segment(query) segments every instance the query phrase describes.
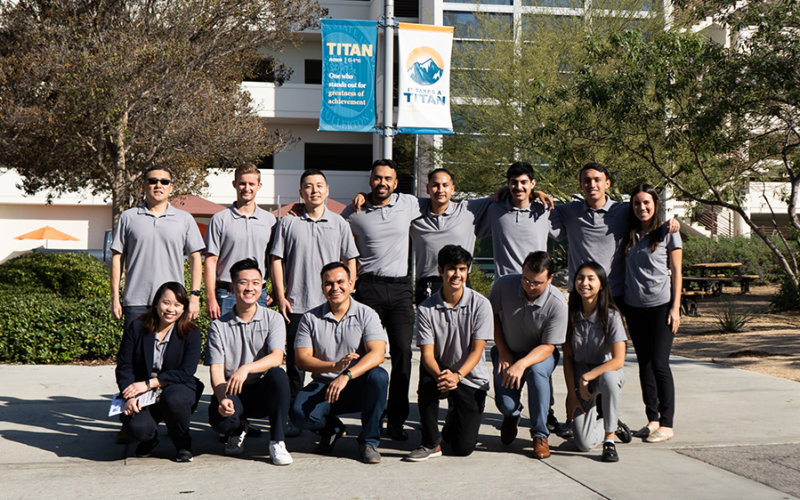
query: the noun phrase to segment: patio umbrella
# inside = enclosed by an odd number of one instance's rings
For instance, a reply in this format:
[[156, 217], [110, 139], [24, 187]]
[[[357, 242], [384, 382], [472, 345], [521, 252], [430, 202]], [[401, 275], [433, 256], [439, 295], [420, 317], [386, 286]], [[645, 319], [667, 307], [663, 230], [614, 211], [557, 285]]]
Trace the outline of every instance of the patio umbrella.
[[45, 248], [47, 248], [48, 240], [73, 241], [79, 241], [79, 239], [49, 226], [44, 226], [33, 231], [15, 237], [15, 239], [21, 240], [25, 239], [38, 240], [45, 240]]

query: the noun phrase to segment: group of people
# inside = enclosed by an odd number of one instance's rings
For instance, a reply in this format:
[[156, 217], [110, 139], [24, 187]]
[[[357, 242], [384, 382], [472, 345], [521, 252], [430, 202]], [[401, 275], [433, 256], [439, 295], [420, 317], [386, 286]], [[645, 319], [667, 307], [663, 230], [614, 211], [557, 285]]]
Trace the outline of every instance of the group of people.
[[[235, 170], [236, 203], [212, 217], [204, 241], [190, 215], [168, 204], [173, 178], [168, 168], [152, 167], [144, 175], [144, 203], [121, 214], [112, 245], [112, 314], [124, 320], [125, 330], [117, 361], [117, 383], [125, 403], [122, 429], [137, 443], [136, 456], [148, 456], [158, 444], [157, 423], [165, 420], [179, 462], [193, 459], [188, 423], [204, 389], [195, 375], [202, 337], [193, 321], [199, 313], [200, 284], [204, 277], [210, 323], [205, 352], [212, 388], [208, 422], [225, 440], [225, 454], [242, 454], [250, 418], [270, 417], [270, 457], [276, 466], [293, 463], [285, 439], [308, 429], [320, 434], [316, 451], [329, 454], [346, 431], [339, 414], [360, 413], [359, 451], [363, 463], [380, 463], [380, 436], [407, 441], [413, 328], [421, 357], [417, 395], [422, 441], [405, 459], [418, 462], [447, 453], [466, 457], [475, 449], [490, 383], [494, 383], [495, 403], [502, 415], [501, 442], [507, 446], [516, 438], [522, 410], [521, 390], [527, 384], [532, 444], [536, 458], [548, 458], [553, 402], [551, 376], [563, 352], [568, 434], [582, 452], [602, 445], [602, 460], [618, 461], [614, 438], [629, 442], [632, 433], [618, 418], [626, 347], [624, 316], [637, 354], [647, 424], [633, 434], [653, 443], [673, 437], [674, 388], [668, 362], [671, 344], [680, 322], [681, 244], [677, 221], [662, 222], [659, 196], [651, 186], [639, 185], [625, 204], [608, 198], [611, 176], [603, 165], [588, 162], [578, 174], [584, 199], [552, 206], [545, 195], [535, 191], [534, 169], [526, 162], [513, 163], [506, 172], [507, 182], [499, 197], [453, 202], [454, 175], [441, 167], [428, 174], [428, 199], [397, 193], [397, 166], [392, 160], [377, 160], [370, 169], [369, 192], [359, 196], [339, 215], [326, 209], [329, 187], [323, 171], [306, 169], [300, 177], [300, 206], [279, 221], [255, 204], [261, 173], [251, 164]], [[492, 235], [496, 277], [488, 299], [468, 287], [475, 239]], [[547, 239], [568, 240], [569, 298], [552, 284], [554, 264], [547, 252]], [[409, 237], [416, 255], [416, 282], [409, 275]], [[183, 255], [189, 257], [190, 291], [183, 287]], [[160, 394], [155, 404], [142, 406], [140, 397], [151, 390]], [[438, 413], [440, 401], [447, 399], [448, 410], [440, 431]], [[486, 366], [484, 350], [490, 339], [492, 368]], [[388, 344], [391, 372], [381, 367]], [[263, 285], [270, 276], [274, 294], [268, 296]], [[125, 288], [122, 301], [118, 292], [124, 268]], [[304, 386], [305, 372], [311, 372], [311, 382]]]

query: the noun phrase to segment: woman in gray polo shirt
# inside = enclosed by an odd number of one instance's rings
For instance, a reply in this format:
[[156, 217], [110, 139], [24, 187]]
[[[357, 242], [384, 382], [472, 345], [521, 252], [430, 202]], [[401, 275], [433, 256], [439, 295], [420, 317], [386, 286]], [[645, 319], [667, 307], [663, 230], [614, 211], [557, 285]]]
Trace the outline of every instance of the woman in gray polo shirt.
[[624, 309], [630, 334], [636, 353], [639, 366], [639, 376], [648, 424], [633, 434], [651, 443], [665, 442], [673, 437], [674, 385], [669, 363], [669, 359], [674, 336], [677, 332], [680, 322], [680, 306], [682, 282], [682, 245], [679, 233], [669, 233], [666, 223], [662, 224], [659, 197], [653, 187], [644, 184], [636, 187], [631, 193], [630, 206], [630, 236], [625, 248], [626, 262]]
[[[568, 322], [563, 361], [565, 379], [568, 393], [566, 406], [568, 417], [573, 419], [574, 442], [580, 451], [588, 451], [603, 442], [602, 461], [617, 462], [619, 458], [614, 443], [615, 433], [624, 442], [630, 441], [630, 434], [626, 426], [618, 420], [622, 387], [624, 383], [623, 367], [626, 349], [626, 336], [619, 311], [614, 303], [606, 274], [602, 266], [592, 261], [580, 265], [574, 276], [574, 288], [570, 293], [568, 305]], [[598, 404], [602, 413], [602, 418], [598, 418]]]

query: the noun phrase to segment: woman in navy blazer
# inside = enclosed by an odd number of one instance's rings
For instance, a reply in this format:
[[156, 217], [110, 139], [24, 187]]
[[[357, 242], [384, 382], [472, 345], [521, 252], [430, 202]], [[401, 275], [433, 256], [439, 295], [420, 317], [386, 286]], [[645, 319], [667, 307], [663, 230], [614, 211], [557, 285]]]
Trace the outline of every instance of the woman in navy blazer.
[[[126, 399], [122, 421], [124, 431], [139, 443], [136, 449], [136, 456], [149, 456], [158, 443], [157, 422], [165, 421], [170, 436], [177, 450], [176, 461], [187, 462], [192, 461], [191, 440], [189, 433], [190, 420], [204, 385], [194, 376], [199, 360], [201, 348], [201, 334], [189, 315], [189, 301], [185, 288], [178, 282], [167, 282], [159, 287], [148, 310], [129, 325], [124, 334], [117, 357], [116, 377], [121, 396]], [[152, 405], [141, 407], [137, 397], [151, 390], [160, 390], [158, 401]]]

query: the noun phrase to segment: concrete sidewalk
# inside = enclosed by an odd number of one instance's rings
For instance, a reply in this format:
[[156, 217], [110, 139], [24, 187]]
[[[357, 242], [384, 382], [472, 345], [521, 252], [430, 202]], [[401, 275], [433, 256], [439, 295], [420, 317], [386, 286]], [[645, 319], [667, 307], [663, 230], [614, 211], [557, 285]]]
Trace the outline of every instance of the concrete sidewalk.
[[[337, 444], [334, 457], [311, 454], [315, 436], [308, 432], [286, 442], [295, 462], [289, 467], [275, 467], [268, 462], [268, 437], [247, 438], [245, 455], [235, 458], [222, 456], [222, 446], [207, 424], [208, 393], [193, 416], [194, 462], [188, 465], [171, 462], [174, 452], [164, 426], [160, 426], [161, 443], [151, 458], [132, 458], [134, 445], [114, 445], [118, 420], [106, 417], [111, 393], [115, 392], [113, 366], [0, 366], [0, 498], [143, 497], [282, 496], [296, 498], [420, 498], [441, 497], [524, 498], [542, 495], [553, 499], [623, 498], [748, 498], [771, 499], [800, 497], [800, 383], [678, 357], [672, 359], [677, 391], [676, 438], [664, 444], [648, 444], [635, 439], [631, 444], [618, 444], [619, 464], [601, 463], [599, 450], [582, 454], [555, 435], [550, 438], [552, 457], [544, 461], [534, 460], [525, 417], [517, 439], [510, 447], [500, 444], [498, 429], [502, 419], [491, 398], [487, 400], [478, 450], [467, 458], [443, 456], [423, 463], [403, 462], [402, 457], [419, 443], [417, 405], [412, 404], [410, 440], [404, 443], [385, 440], [381, 443], [382, 464], [371, 466], [359, 463], [356, 440], [358, 419], [346, 418], [349, 434]], [[646, 424], [640, 394], [635, 357], [629, 354], [625, 370], [627, 380], [623, 393], [622, 419], [634, 429]], [[557, 415], [563, 420], [565, 389], [560, 365], [554, 376]], [[199, 366], [197, 375], [208, 383], [208, 369]], [[266, 422], [256, 422], [266, 431]]]

